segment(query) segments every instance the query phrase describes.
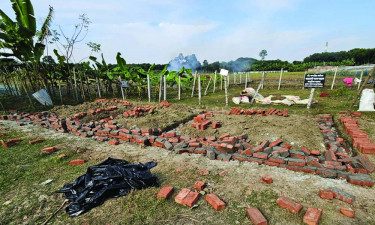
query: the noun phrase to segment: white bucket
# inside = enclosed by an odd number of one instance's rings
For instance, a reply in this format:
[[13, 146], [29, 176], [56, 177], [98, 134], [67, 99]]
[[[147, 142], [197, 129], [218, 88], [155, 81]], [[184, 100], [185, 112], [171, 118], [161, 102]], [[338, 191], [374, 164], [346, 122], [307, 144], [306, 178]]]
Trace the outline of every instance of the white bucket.
[[43, 105], [52, 105], [52, 101], [50, 97], [45, 89], [42, 89], [32, 94], [33, 97], [39, 102]]

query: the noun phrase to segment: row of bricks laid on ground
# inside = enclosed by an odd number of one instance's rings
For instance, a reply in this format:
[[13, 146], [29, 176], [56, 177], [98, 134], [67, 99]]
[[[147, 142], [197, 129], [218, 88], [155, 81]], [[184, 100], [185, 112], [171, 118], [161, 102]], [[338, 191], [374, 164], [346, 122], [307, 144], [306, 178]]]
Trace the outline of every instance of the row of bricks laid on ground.
[[282, 111], [278, 109], [274, 108], [270, 108], [269, 110], [258, 109], [250, 109], [246, 110], [245, 108], [237, 107], [233, 107], [229, 113], [227, 114], [236, 115], [260, 115], [264, 116], [271, 115], [276, 115], [286, 117], [288, 117], [288, 111], [285, 107]]
[[340, 120], [344, 125], [345, 131], [350, 135], [352, 139], [353, 147], [354, 147], [364, 154], [375, 154], [375, 143], [371, 142], [371, 141], [368, 137], [366, 131], [360, 130], [359, 126], [358, 125], [358, 120], [355, 119], [351, 116], [345, 116], [340, 118]]
[[218, 138], [214, 137], [208, 137], [196, 139], [188, 136], [178, 135], [175, 130], [162, 133], [160, 129], [144, 129], [146, 130], [135, 129], [131, 130], [119, 127], [115, 122], [110, 121], [104, 125], [97, 122], [83, 123], [73, 120], [61, 120], [55, 115], [46, 113], [17, 115], [13, 113], [9, 118], [16, 120], [22, 118], [26, 118], [36, 121], [36, 124], [63, 132], [69, 132], [85, 137], [91, 137], [100, 141], [109, 141], [110, 144], [117, 145], [120, 141], [131, 142], [147, 146], [151, 145], [180, 153], [189, 152], [187, 153], [203, 154], [210, 158], [225, 161], [235, 160], [252, 162], [309, 173], [315, 173], [321, 176], [331, 178], [342, 178], [353, 184], [371, 186], [375, 183], [367, 173], [374, 171], [375, 169], [369, 160], [364, 156], [349, 157], [340, 143], [342, 142], [331, 129], [333, 124], [332, 117], [328, 116], [320, 118], [318, 122], [323, 134], [326, 138], [329, 149], [322, 154], [317, 150], [309, 150], [302, 147], [297, 151], [290, 150], [291, 145], [284, 143], [279, 139], [272, 142], [266, 141], [257, 146], [253, 146], [248, 143], [246, 135], [240, 135], [232, 138], [229, 134], [225, 134]]
[[[191, 208], [193, 207], [198, 200], [199, 196], [198, 192], [191, 191], [190, 189], [186, 188], [182, 188], [180, 192], [175, 196], [175, 202], [179, 204], [185, 205]], [[216, 211], [221, 210], [225, 208], [225, 203], [215, 194], [207, 194], [205, 199]], [[162, 198], [166, 199], [170, 197], [172, 195], [174, 188], [171, 186], [165, 186], [161, 188], [162, 189], [158, 192], [157, 197], [158, 198]], [[194, 188], [197, 190], [203, 190], [202, 185], [205, 185], [205, 183], [201, 181], [195, 183]]]

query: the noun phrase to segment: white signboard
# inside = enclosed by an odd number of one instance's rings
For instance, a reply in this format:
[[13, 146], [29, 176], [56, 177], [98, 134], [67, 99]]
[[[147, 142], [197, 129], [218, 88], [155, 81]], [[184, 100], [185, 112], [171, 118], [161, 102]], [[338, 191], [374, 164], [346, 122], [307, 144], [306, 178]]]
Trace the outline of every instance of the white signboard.
[[226, 76], [228, 75], [229, 71], [224, 69], [221, 69], [220, 72], [221, 75]]
[[128, 81], [121, 81], [121, 87], [124, 88], [128, 88], [129, 86], [129, 85]]

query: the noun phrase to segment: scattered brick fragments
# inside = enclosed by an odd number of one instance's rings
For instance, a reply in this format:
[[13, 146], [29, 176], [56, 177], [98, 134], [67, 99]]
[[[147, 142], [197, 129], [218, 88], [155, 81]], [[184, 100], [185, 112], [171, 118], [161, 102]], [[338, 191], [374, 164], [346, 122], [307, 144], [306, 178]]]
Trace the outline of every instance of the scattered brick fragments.
[[303, 218], [303, 222], [309, 225], [318, 225], [320, 219], [322, 214], [322, 209], [308, 208], [306, 213]]
[[263, 181], [268, 184], [273, 183], [273, 179], [268, 175], [266, 175], [262, 177], [262, 181]]
[[203, 176], [209, 175], [210, 172], [208, 171], [210, 170], [202, 169], [198, 171], [199, 174]]
[[162, 198], [166, 199], [170, 197], [173, 192], [174, 188], [171, 186], [163, 186], [159, 192], [158, 191], [157, 198]]
[[4, 148], [8, 148], [13, 146], [22, 141], [21, 139], [10, 139], [6, 141], [2, 140], [0, 140], [0, 142], [3, 146]]
[[226, 205], [225, 204], [216, 194], [207, 194], [206, 197], [206, 201], [217, 211], [224, 209]]
[[63, 154], [62, 154], [58, 156], [58, 159], [62, 159], [67, 158], [67, 155]]
[[258, 208], [249, 208], [245, 210], [247, 211], [246, 212], [247, 216], [251, 219], [254, 224], [255, 225], [267, 225], [268, 223], [266, 219], [263, 215], [259, 210]]
[[340, 209], [340, 213], [348, 217], [353, 218], [355, 217], [355, 211], [353, 209], [349, 208], [347, 208], [341, 207]]
[[168, 102], [168, 101], [165, 100], [161, 102], [157, 105], [160, 106], [162, 106], [167, 108], [172, 105], [169, 103]]
[[297, 203], [290, 199], [283, 196], [280, 196], [277, 200], [277, 204], [283, 208], [287, 209], [292, 212], [294, 213], [298, 213], [303, 207], [301, 204]]
[[56, 151], [57, 149], [54, 147], [49, 147], [42, 149], [41, 152], [44, 153], [52, 153]]
[[264, 116], [271, 115], [276, 115], [286, 117], [288, 117], [288, 111], [286, 108], [282, 111], [278, 109], [272, 108], [266, 111], [266, 110], [261, 109], [255, 110], [257, 109], [249, 109], [247, 110], [244, 108], [241, 109], [240, 107], [233, 107], [229, 113], [231, 115], [260, 115]]

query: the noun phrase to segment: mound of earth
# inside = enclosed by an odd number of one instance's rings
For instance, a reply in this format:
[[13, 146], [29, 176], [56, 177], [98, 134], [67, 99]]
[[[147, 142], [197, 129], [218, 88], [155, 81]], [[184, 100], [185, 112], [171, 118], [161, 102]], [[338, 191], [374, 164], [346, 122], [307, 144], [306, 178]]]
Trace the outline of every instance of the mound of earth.
[[214, 130], [211, 126], [205, 130], [198, 130], [190, 125], [196, 122], [192, 121], [177, 129], [183, 135], [187, 135], [196, 138], [214, 136], [217, 138], [224, 134], [228, 133], [232, 136], [235, 136], [244, 134], [248, 135], [251, 144], [256, 145], [265, 140], [275, 140], [280, 138], [285, 142], [293, 145], [292, 149], [297, 149], [300, 147], [304, 147], [311, 150], [315, 149], [320, 150], [325, 150], [323, 137], [314, 118], [300, 115], [291, 115], [288, 117], [283, 117], [271, 115], [265, 117], [260, 115], [234, 115], [214, 114], [214, 117], [209, 118], [212, 122], [219, 121], [222, 123], [222, 127]]

